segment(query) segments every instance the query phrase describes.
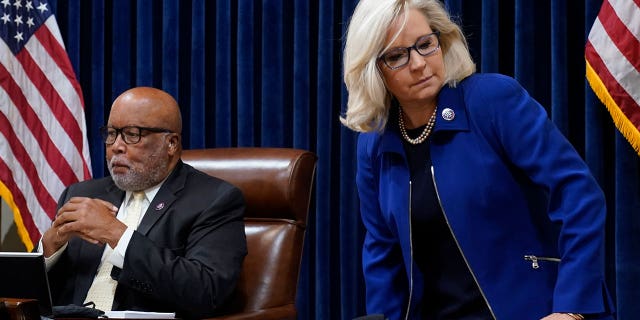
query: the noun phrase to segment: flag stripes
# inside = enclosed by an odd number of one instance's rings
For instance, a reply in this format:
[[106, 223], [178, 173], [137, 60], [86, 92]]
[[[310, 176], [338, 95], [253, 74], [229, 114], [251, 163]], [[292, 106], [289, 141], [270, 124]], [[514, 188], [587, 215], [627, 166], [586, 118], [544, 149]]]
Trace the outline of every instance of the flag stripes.
[[640, 155], [640, 11], [639, 0], [630, 1], [618, 0], [605, 0], [588, 36], [588, 41], [585, 47], [586, 71], [586, 76], [593, 90], [610, 112], [617, 127]]
[[[90, 162], [82, 93], [67, 55], [55, 18], [49, 11], [46, 2], [34, 0], [34, 5], [38, 9], [10, 6], [0, 3], [0, 16], [8, 16], [12, 19], [0, 19], [0, 118], [0, 196], [11, 206], [19, 233], [28, 250], [32, 249], [44, 231], [48, 229], [55, 215], [57, 200], [66, 186], [91, 177]], [[28, 17], [33, 18], [30, 25], [16, 22], [19, 15], [26, 22]]]

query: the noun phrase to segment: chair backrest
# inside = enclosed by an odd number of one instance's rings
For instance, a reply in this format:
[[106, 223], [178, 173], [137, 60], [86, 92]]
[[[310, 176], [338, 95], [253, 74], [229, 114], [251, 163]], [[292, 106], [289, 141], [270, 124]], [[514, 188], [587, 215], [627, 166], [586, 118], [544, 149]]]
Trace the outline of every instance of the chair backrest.
[[205, 149], [184, 150], [182, 154], [183, 161], [204, 172], [232, 183], [241, 189], [246, 200], [245, 229], [247, 238], [248, 252], [244, 262], [237, 289], [227, 311], [232, 313], [257, 311], [272, 308], [285, 309], [296, 313], [295, 306], [296, 291], [305, 231], [309, 209], [317, 158], [316, 154], [304, 150], [281, 148], [215, 148]]

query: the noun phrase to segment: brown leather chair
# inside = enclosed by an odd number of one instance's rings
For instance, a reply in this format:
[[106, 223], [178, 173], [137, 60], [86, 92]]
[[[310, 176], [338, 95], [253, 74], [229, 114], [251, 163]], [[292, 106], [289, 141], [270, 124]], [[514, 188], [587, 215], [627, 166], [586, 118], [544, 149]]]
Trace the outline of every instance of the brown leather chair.
[[297, 284], [302, 254], [303, 242], [309, 209], [317, 158], [315, 154], [304, 150], [280, 148], [216, 148], [210, 149], [184, 150], [182, 156], [183, 161], [202, 171], [232, 183], [242, 190], [246, 203], [245, 222], [248, 250], [236, 290], [228, 306], [227, 315], [214, 319], [295, 319], [297, 312], [295, 306]]
[[8, 298], [0, 297], [0, 320], [37, 320], [41, 319], [38, 305], [38, 301], [33, 299], [19, 298]]

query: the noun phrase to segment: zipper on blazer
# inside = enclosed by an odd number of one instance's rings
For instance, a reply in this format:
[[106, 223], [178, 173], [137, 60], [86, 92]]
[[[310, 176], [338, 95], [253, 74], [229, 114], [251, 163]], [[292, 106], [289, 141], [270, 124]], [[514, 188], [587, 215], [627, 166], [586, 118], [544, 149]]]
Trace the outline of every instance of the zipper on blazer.
[[493, 310], [481, 286], [480, 286], [476, 276], [469, 264], [469, 263], [464, 253], [461, 248], [459, 243], [453, 231], [441, 201], [435, 177], [433, 164], [431, 167], [431, 171], [433, 183], [437, 198], [445, 220], [450, 232], [459, 251], [472, 277], [486, 304], [493, 319], [497, 319]]
[[410, 268], [409, 283], [409, 295], [407, 308], [404, 319], [408, 320], [412, 302], [413, 284], [413, 273], [414, 255], [413, 248], [412, 225], [412, 211], [411, 207], [412, 201], [412, 182], [413, 181], [409, 180], [409, 208], [408, 212], [409, 216], [408, 215], [409, 233], [410, 255], [410, 263], [409, 270]]
[[548, 257], [541, 257], [533, 255], [525, 255], [523, 260], [530, 261], [533, 269], [537, 269], [541, 266], [539, 266], [539, 261], [559, 262], [562, 260], [558, 258]]

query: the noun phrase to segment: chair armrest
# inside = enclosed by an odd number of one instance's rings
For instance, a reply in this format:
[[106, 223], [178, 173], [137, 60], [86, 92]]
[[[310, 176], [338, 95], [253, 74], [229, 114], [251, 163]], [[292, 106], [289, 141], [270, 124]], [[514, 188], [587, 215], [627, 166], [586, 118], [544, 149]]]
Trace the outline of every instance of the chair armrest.
[[7, 298], [0, 298], [0, 318], [8, 316], [8, 319], [15, 320], [23, 319], [26, 320], [39, 320], [40, 316], [38, 304], [37, 300], [31, 299]]
[[288, 305], [253, 311], [243, 313], [219, 316], [219, 317], [210, 318], [210, 320], [295, 320], [297, 315], [295, 307], [293, 304]]

